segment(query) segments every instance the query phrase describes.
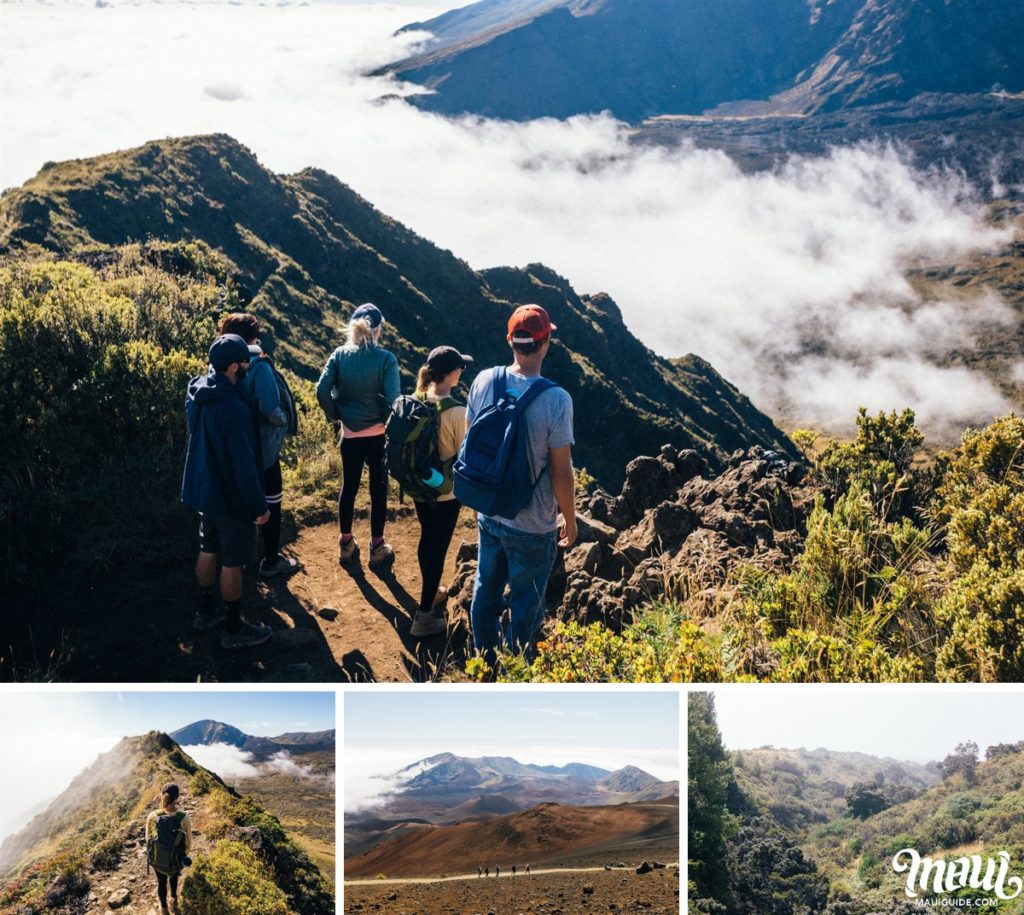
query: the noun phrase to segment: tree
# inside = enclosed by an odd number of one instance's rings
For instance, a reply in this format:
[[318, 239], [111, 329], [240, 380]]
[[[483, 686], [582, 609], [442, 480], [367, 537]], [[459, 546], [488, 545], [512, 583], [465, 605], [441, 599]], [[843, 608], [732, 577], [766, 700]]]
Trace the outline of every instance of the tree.
[[688, 813], [689, 871], [692, 898], [708, 898], [723, 902], [728, 902], [728, 883], [725, 865], [727, 835], [729, 830], [729, 820], [726, 807], [732, 767], [718, 728], [713, 693], [695, 691], [688, 696], [688, 758], [689, 772]]
[[986, 749], [986, 760], [992, 760], [1000, 757], [1024, 753], [1024, 741], [1020, 741], [1015, 743], [1002, 743], [990, 746]]
[[940, 765], [940, 770], [944, 781], [958, 773], [962, 774], [966, 785], [973, 788], [977, 780], [976, 771], [979, 755], [979, 749], [978, 744], [972, 741], [958, 743], [954, 752], [946, 756]]
[[793, 839], [783, 830], [775, 826], [766, 818], [757, 818], [742, 827], [730, 844], [729, 853], [732, 893], [735, 900], [733, 911], [738, 915], [800, 915], [807, 912], [821, 912], [827, 902], [829, 885], [826, 877], [818, 872], [815, 862], [806, 858]]
[[890, 805], [882, 789], [876, 783], [864, 782], [857, 782], [850, 786], [846, 793], [847, 809], [851, 815], [861, 819], [865, 819], [885, 809]]

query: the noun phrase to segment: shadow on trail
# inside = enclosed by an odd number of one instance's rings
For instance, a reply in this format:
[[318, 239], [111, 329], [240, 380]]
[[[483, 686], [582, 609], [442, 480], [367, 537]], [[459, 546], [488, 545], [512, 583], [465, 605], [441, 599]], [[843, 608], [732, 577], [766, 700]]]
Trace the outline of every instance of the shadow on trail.
[[220, 646], [221, 628], [206, 632], [192, 630], [192, 615], [199, 600], [192, 572], [194, 553], [133, 570], [133, 575], [117, 579], [101, 575], [78, 578], [73, 586], [56, 579], [29, 600], [12, 600], [5, 615], [2, 675], [5, 679], [40, 679], [81, 682], [195, 682], [199, 681], [332, 682], [347, 679], [315, 619], [315, 611], [290, 591], [290, 579], [258, 581], [248, 572], [245, 577], [242, 613], [249, 619], [270, 624], [275, 636], [265, 645], [229, 651]]

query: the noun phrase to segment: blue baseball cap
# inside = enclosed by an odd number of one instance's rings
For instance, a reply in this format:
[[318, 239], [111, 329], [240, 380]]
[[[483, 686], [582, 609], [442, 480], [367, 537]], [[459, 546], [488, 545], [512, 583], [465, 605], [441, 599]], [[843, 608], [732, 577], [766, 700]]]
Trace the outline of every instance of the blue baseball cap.
[[351, 320], [364, 319], [368, 320], [372, 328], [376, 328], [381, 325], [384, 321], [383, 315], [377, 306], [372, 303], [364, 303], [354, 310], [351, 316]]
[[218, 337], [214, 340], [209, 350], [209, 362], [216, 371], [223, 372], [233, 363], [243, 363], [248, 364], [250, 360], [250, 353], [248, 345], [242, 337], [236, 334], [227, 334]]

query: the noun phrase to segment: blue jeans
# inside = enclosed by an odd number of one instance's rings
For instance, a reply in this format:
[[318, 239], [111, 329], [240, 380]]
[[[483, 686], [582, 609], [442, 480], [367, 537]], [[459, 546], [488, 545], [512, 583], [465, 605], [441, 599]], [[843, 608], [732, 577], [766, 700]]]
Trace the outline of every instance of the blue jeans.
[[[520, 532], [478, 514], [479, 557], [470, 613], [475, 648], [481, 651], [488, 662], [493, 666], [497, 647], [502, 644], [510, 651], [532, 657], [531, 641], [541, 624], [545, 611], [544, 598], [548, 580], [557, 552], [557, 531], [541, 534]], [[501, 620], [504, 607], [504, 590], [507, 582], [509, 589], [510, 622], [503, 634]]]

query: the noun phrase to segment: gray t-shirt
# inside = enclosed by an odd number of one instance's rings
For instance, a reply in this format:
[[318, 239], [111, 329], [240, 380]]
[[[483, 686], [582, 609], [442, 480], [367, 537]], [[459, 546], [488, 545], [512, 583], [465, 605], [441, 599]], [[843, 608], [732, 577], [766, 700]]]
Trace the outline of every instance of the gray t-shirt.
[[[544, 473], [549, 463], [549, 449], [573, 445], [573, 406], [571, 397], [564, 389], [557, 387], [543, 392], [527, 409], [525, 414], [531, 469], [537, 483], [530, 503], [512, 519], [492, 518], [496, 522], [525, 533], [547, 533], [557, 528], [558, 509], [554, 495], [550, 472]], [[473, 382], [467, 404], [467, 421], [471, 423], [477, 414], [492, 402], [491, 393], [493, 368], [480, 373]], [[508, 367], [507, 390], [519, 396], [540, 377], [524, 377], [513, 367]]]

